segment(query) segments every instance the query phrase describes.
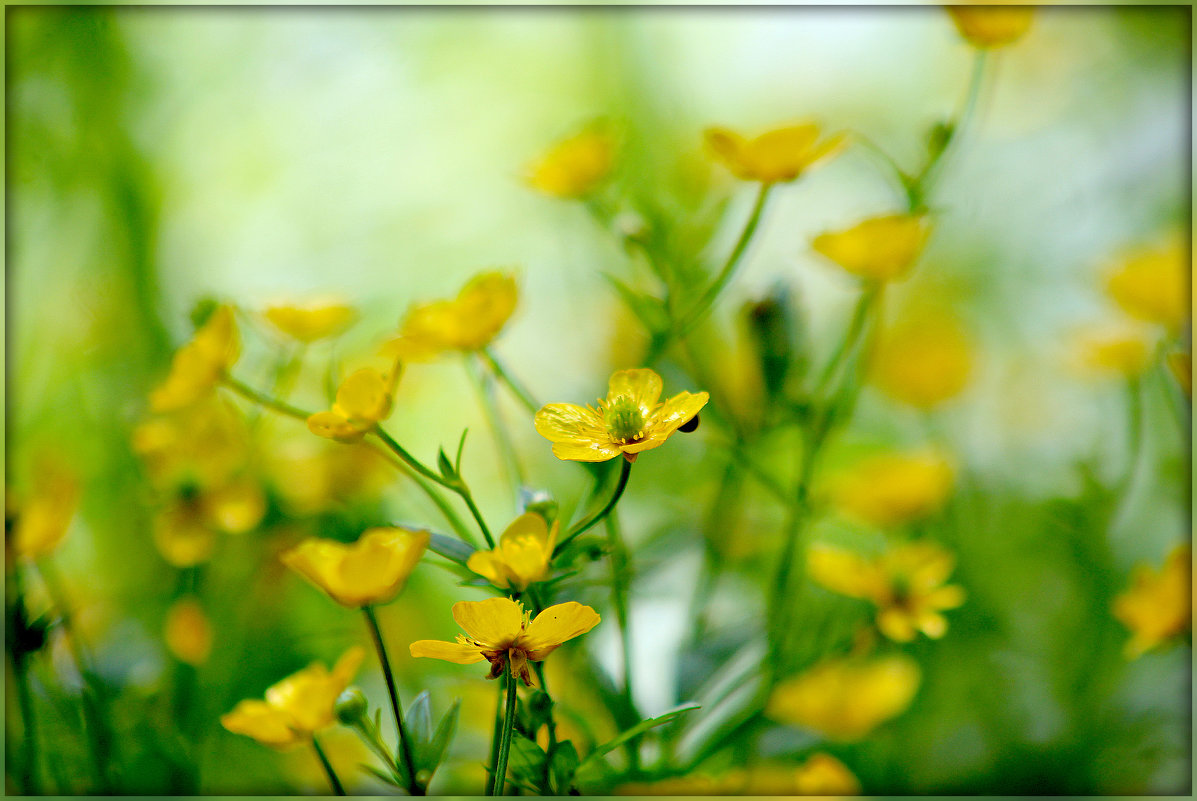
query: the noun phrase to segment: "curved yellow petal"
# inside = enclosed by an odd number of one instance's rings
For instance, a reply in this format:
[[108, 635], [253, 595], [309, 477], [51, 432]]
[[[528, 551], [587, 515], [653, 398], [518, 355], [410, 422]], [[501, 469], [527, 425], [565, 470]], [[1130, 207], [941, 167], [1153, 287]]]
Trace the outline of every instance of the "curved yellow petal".
[[483, 661], [485, 659], [480, 648], [464, 643], [449, 642], [432, 640], [420, 640], [410, 644], [409, 650], [412, 657], [419, 658], [433, 658], [451, 662], [457, 664], [471, 664]]
[[389, 379], [377, 370], [372, 368], [364, 368], [355, 372], [345, 379], [338, 389], [333, 411], [343, 416], [352, 422], [363, 421], [370, 423], [378, 422], [389, 416], [391, 407], [390, 384]]
[[228, 731], [250, 737], [265, 745], [277, 748], [283, 748], [300, 742], [303, 738], [293, 727], [293, 718], [287, 713], [261, 700], [248, 699], [240, 702], [232, 711], [221, 716], [221, 723]]
[[552, 445], [552, 452], [558, 459], [575, 461], [594, 462], [606, 461], [619, 455], [622, 451], [621, 447], [610, 443], [588, 442], [579, 442], [575, 443], [557, 442]]
[[494, 551], [476, 550], [470, 556], [466, 565], [468, 569], [484, 577], [499, 589], [505, 589], [511, 586], [511, 579], [506, 568], [506, 564], [502, 556]]
[[331, 302], [270, 306], [263, 312], [264, 317], [281, 332], [301, 342], [308, 343], [336, 335], [344, 331], [353, 321], [356, 315], [354, 309], [346, 304]]
[[604, 127], [595, 125], [557, 144], [531, 167], [527, 180], [532, 187], [547, 194], [566, 199], [583, 197], [604, 180], [611, 171], [614, 160], [614, 143], [609, 131]]
[[660, 397], [663, 387], [663, 381], [656, 372], [648, 368], [638, 368], [614, 372], [610, 379], [607, 399], [608, 403], [620, 397], [630, 398], [639, 406], [646, 417], [655, 407]]
[[343, 442], [353, 442], [363, 438], [368, 429], [359, 427], [354, 425], [342, 415], [332, 411], [326, 411], [313, 414], [306, 421], [310, 431], [318, 436]]
[[877, 568], [873, 563], [852, 552], [821, 543], [816, 543], [810, 547], [807, 563], [807, 568], [812, 579], [817, 583], [830, 590], [850, 597], [876, 600], [885, 593], [883, 585], [879, 580]]
[[666, 401], [651, 415], [648, 425], [652, 435], [658, 435], [669, 436], [679, 427], [694, 417], [709, 402], [709, 394], [705, 392], [692, 393], [688, 392], [681, 392]]
[[521, 646], [530, 653], [553, 648], [568, 640], [590, 631], [600, 622], [601, 618], [591, 607], [575, 602], [569, 602], [549, 607], [541, 612], [529, 625], [521, 638]]
[[522, 630], [523, 620], [523, 610], [519, 604], [506, 598], [492, 598], [477, 602], [462, 601], [454, 604], [452, 611], [454, 619], [470, 637], [480, 643], [497, 648], [503, 648], [516, 640]]
[[917, 632], [915, 622], [906, 610], [896, 607], [890, 607], [879, 610], [876, 620], [878, 628], [886, 637], [897, 642], [909, 642], [915, 639]]
[[388, 601], [400, 592], [425, 551], [430, 540], [430, 533], [425, 530], [402, 527], [381, 527], [367, 530], [352, 547], [346, 550], [337, 572], [339, 581], [346, 590], [352, 589], [366, 603], [382, 603]]
[[861, 277], [884, 281], [899, 278], [907, 272], [922, 249], [930, 230], [923, 217], [912, 215], [889, 215], [868, 219], [846, 230], [822, 233], [813, 240], [812, 247], [845, 270]]
[[968, 6], [945, 6], [960, 34], [960, 35], [976, 48], [992, 48], [1007, 45], [1022, 37], [1029, 29], [1032, 23], [1034, 10], [1031, 6], [1006, 5], [1002, 6], [983, 5]]

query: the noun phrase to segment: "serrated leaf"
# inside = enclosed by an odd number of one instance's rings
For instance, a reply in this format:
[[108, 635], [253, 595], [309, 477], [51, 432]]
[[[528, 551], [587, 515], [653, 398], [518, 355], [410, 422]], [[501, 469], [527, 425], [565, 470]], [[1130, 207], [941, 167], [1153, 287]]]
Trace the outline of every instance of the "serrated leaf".
[[434, 552], [453, 561], [465, 566], [476, 548], [460, 540], [432, 532], [430, 539], [429, 548]]

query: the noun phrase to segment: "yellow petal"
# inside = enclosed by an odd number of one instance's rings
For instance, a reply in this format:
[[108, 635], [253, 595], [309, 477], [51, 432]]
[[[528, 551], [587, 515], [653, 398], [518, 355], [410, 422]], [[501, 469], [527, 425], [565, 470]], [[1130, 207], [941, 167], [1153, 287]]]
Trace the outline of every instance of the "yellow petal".
[[357, 425], [368, 425], [382, 420], [389, 416], [391, 408], [390, 378], [372, 368], [365, 368], [355, 372], [345, 379], [338, 389], [333, 411]]
[[694, 393], [682, 392], [665, 401], [651, 416], [648, 425], [652, 434], [668, 436], [695, 416], [705, 406], [709, 399], [709, 394], [705, 392]]
[[164, 630], [164, 640], [171, 654], [184, 663], [197, 666], [205, 663], [210, 653], [212, 644], [212, 630], [208, 618], [199, 602], [194, 597], [188, 596], [175, 601], [168, 610]]
[[530, 624], [521, 639], [521, 644], [526, 651], [536, 652], [554, 648], [564, 642], [589, 631], [599, 623], [601, 618], [591, 607], [575, 602], [569, 602], [549, 607], [541, 612]]
[[663, 381], [655, 371], [646, 368], [617, 371], [610, 377], [607, 398], [608, 404], [620, 397], [630, 398], [640, 407], [646, 418], [658, 403], [663, 387]]
[[619, 449], [612, 441], [601, 416], [591, 408], [565, 403], [556, 403], [544, 406], [535, 414], [534, 423], [537, 432], [554, 444], [554, 452], [559, 458], [586, 461], [605, 461], [619, 454]]
[[500, 554], [495, 551], [476, 550], [470, 556], [467, 562], [468, 569], [484, 577], [499, 589], [505, 589], [511, 586], [511, 578], [505, 561]]
[[972, 370], [973, 355], [971, 342], [960, 323], [948, 316], [926, 316], [901, 323], [883, 334], [874, 351], [871, 363], [871, 377], [882, 391], [896, 399], [920, 408], [931, 408], [959, 394], [966, 386]]
[[815, 753], [798, 770], [794, 780], [793, 795], [859, 795], [861, 791], [860, 783], [842, 762], [825, 753]]
[[518, 291], [514, 275], [500, 272], [486, 272], [473, 277], [461, 290], [454, 304], [456, 330], [452, 339], [458, 349], [467, 350], [482, 348], [496, 336], [513, 313], [517, 303]]
[[294, 722], [290, 715], [284, 711], [276, 708], [261, 700], [248, 699], [242, 701], [230, 712], [221, 716], [221, 724], [231, 732], [248, 736], [265, 745], [277, 748], [283, 748], [296, 744], [305, 738], [291, 727]]
[[430, 540], [429, 531], [402, 527], [385, 527], [366, 530], [356, 543], [345, 551], [337, 570], [337, 579], [345, 594], [350, 593], [363, 603], [383, 603], [390, 600], [402, 590], [409, 576], [421, 558]]
[[481, 648], [463, 643], [430, 640], [420, 640], [410, 644], [410, 653], [412, 657], [419, 658], [425, 657], [439, 659], [457, 664], [472, 664], [485, 660]]
[[336, 335], [345, 330], [356, 316], [353, 308], [342, 303], [330, 302], [312, 302], [302, 305], [293, 304], [273, 306], [266, 309], [263, 316], [283, 333], [301, 342], [308, 343]]
[[821, 543], [816, 543], [810, 547], [807, 564], [810, 576], [814, 581], [830, 590], [850, 597], [875, 600], [879, 599], [886, 593], [875, 564], [852, 552]]
[[56, 549], [67, 533], [79, 502], [80, 490], [77, 479], [66, 467], [47, 462], [38, 466], [35, 485], [27, 501], [19, 507], [11, 537], [11, 542], [16, 553], [30, 559], [36, 559], [47, 555]]
[[206, 561], [211, 557], [215, 546], [216, 536], [215, 531], [205, 523], [194, 503], [180, 502], [164, 509], [155, 517], [152, 526], [152, 536], [155, 545], [164, 559], [175, 567], [191, 567]]
[[915, 621], [907, 610], [899, 607], [889, 607], [879, 610], [876, 620], [878, 629], [888, 638], [896, 642], [909, 642], [914, 640], [917, 634]]
[[531, 169], [527, 180], [531, 186], [547, 194], [566, 199], [583, 197], [599, 185], [610, 173], [614, 160], [614, 143], [609, 132], [603, 126], [593, 126], [555, 145]]
[[453, 617], [465, 632], [473, 639], [480, 643], [502, 649], [516, 640], [522, 630], [523, 618], [523, 610], [519, 604], [506, 598], [492, 598], [478, 602], [459, 601], [452, 608]]
[[929, 229], [923, 217], [906, 215], [890, 215], [868, 219], [846, 230], [822, 233], [812, 241], [813, 248], [849, 272], [862, 277], [884, 281], [899, 278], [908, 271], [924, 245]]
[[588, 462], [597, 462], [606, 461], [619, 455], [622, 451], [620, 447], [611, 443], [585, 442], [567, 443], [560, 442], [552, 444], [552, 452], [558, 459]]
[[318, 436], [343, 442], [354, 442], [363, 439], [368, 428], [361, 428], [353, 424], [342, 415], [332, 411], [317, 412], [307, 418], [307, 425], [310, 431]]
[[902, 454], [881, 454], [865, 458], [831, 480], [829, 490], [832, 500], [841, 512], [862, 522], [881, 527], [894, 526], [930, 515], [943, 506], [949, 496], [954, 478], [953, 470], [945, 457], [936, 451], [924, 450]]
[[208, 518], [212, 524], [224, 532], [238, 534], [252, 530], [260, 523], [265, 514], [267, 501], [260, 485], [251, 479], [244, 478], [216, 488], [205, 494], [204, 503]]

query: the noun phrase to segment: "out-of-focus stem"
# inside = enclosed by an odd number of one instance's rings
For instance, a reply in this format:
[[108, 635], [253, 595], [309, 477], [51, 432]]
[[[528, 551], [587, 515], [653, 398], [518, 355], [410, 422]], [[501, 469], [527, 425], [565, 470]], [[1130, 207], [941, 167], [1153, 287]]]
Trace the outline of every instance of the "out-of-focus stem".
[[496, 399], [492, 380], [482, 374], [481, 370], [473, 369], [477, 366], [467, 361], [466, 366], [472, 382], [478, 391], [481, 402], [488, 419], [497, 444], [502, 455], [508, 475], [516, 492], [524, 485], [525, 481], [521, 465], [509, 432], [502, 418]]
[[314, 734], [311, 741], [314, 750], [326, 774], [335, 795], [345, 797], [346, 793], [330, 762]]
[[574, 526], [567, 535], [554, 549], [553, 556], [559, 555], [572, 540], [603, 520], [614, 508], [620, 499], [627, 485], [631, 470], [632, 462], [624, 459], [621, 466], [621, 472], [613, 494], [604, 507], [589, 518]]
[[279, 413], [304, 421], [312, 414], [264, 393], [260, 392], [230, 375], [226, 374], [222, 380], [223, 384], [252, 402]]
[[373, 607], [367, 605], [362, 607], [379, 659], [390, 698], [399, 742], [399, 750], [409, 781], [409, 792], [413, 795], [425, 795], [425, 790], [417, 780], [415, 764], [410, 743], [404, 725], [399, 697], [386, 649]]
[[486, 363], [497, 379], [507, 387], [513, 395], [529, 412], [534, 414], [540, 407], [531, 394], [503, 365], [490, 348], [483, 348], [477, 352], [481, 359]]

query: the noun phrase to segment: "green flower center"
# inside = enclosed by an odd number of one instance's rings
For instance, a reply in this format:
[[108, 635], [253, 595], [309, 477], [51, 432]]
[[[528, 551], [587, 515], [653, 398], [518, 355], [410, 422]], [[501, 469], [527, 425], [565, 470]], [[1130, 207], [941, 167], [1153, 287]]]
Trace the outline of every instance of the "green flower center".
[[607, 406], [604, 414], [607, 430], [614, 441], [625, 443], [640, 440], [645, 436], [645, 417], [639, 404], [632, 398], [624, 396], [616, 399]]

